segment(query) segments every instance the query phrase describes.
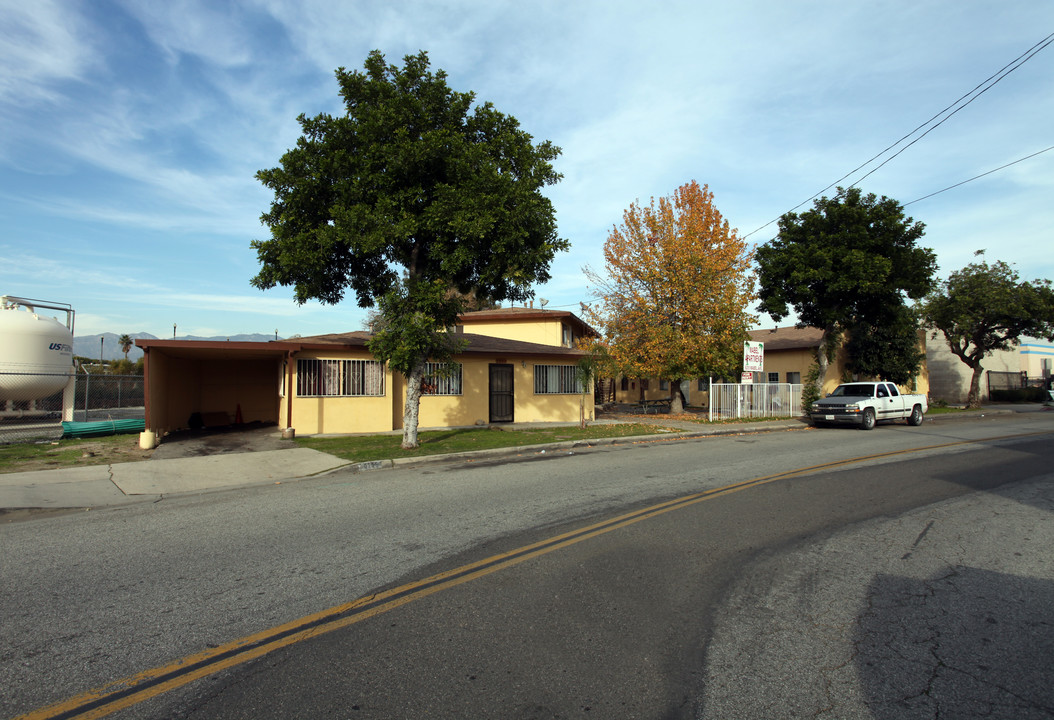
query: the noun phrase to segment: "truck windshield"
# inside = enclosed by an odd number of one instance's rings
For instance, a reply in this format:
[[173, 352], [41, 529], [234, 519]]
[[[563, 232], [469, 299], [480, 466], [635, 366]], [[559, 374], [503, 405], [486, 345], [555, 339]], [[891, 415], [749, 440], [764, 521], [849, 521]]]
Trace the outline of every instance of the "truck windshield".
[[831, 395], [835, 397], [872, 397], [875, 385], [871, 384], [848, 384], [838, 386]]

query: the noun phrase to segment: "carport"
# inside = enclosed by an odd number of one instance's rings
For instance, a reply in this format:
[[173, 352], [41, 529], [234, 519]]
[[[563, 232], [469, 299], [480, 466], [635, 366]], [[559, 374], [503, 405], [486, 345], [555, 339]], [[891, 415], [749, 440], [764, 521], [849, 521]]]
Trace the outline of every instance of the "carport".
[[145, 402], [146, 428], [159, 436], [166, 432], [194, 426], [214, 427], [242, 423], [282, 424], [288, 360], [302, 345], [294, 342], [228, 342], [140, 339], [135, 344], [144, 350]]

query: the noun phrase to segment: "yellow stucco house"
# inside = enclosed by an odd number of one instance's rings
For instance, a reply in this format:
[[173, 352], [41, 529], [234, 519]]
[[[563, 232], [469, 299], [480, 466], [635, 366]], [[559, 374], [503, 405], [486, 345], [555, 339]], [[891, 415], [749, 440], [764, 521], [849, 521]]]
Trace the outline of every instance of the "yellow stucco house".
[[[790, 326], [749, 331], [749, 341], [764, 343], [764, 372], [754, 373], [753, 383], [802, 383], [816, 359], [816, 353], [825, 336], [822, 328]], [[664, 400], [670, 397], [669, 381], [653, 378], [633, 378], [621, 377], [614, 380], [614, 390], [610, 393], [618, 403], [633, 403]], [[823, 395], [830, 392], [848, 377], [846, 367], [846, 352], [840, 347], [829, 364], [823, 383]], [[689, 405], [706, 406], [708, 399], [709, 378], [692, 378], [681, 381], [681, 390]], [[907, 385], [902, 387], [903, 392], [928, 393], [928, 373], [925, 362], [919, 376]], [[925, 348], [925, 334], [920, 330], [920, 342]], [[726, 381], [739, 382], [738, 377]]]
[[[807, 376], [810, 368], [816, 360], [817, 350], [824, 341], [824, 333], [821, 328], [811, 327], [789, 327], [749, 331], [751, 341], [764, 343], [764, 372], [755, 374], [754, 382], [801, 383]], [[847, 380], [866, 379], [849, 375], [846, 365], [847, 356], [843, 346], [836, 350], [834, 359], [829, 364], [823, 381], [822, 394], [826, 395], [841, 383]], [[905, 392], [927, 394], [929, 389], [927, 365], [924, 360], [919, 375], [900, 388]], [[918, 336], [921, 349], [926, 350], [925, 333], [920, 330]]]
[[[368, 332], [350, 332], [270, 342], [219, 342], [146, 339], [135, 342], [145, 353], [146, 429], [159, 437], [170, 430], [257, 422], [295, 429], [298, 435], [369, 433], [401, 430], [405, 397], [405, 379], [372, 356], [367, 347]], [[483, 425], [492, 423], [578, 421], [584, 409], [586, 419], [594, 418], [593, 390], [579, 381], [576, 364], [586, 354], [573, 347], [574, 338], [595, 332], [570, 312], [529, 308], [511, 308], [465, 313], [455, 330], [466, 345], [449, 366], [428, 365], [424, 394], [421, 400], [419, 422], [420, 429]]]

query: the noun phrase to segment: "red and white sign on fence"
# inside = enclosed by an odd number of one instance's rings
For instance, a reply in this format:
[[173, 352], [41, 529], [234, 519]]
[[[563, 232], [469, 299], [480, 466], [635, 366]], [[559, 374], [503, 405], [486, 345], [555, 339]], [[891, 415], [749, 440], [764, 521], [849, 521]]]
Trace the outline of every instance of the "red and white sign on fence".
[[758, 342], [744, 341], [743, 368], [743, 372], [764, 372], [764, 342]]

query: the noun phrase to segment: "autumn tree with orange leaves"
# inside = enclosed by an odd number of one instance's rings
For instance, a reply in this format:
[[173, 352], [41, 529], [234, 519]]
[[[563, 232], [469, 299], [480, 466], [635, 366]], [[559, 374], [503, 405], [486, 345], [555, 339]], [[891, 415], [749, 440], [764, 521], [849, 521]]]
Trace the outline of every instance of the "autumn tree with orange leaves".
[[624, 213], [622, 225], [614, 227], [604, 245], [605, 271], [603, 275], [588, 267], [583, 269], [599, 301], [582, 309], [590, 323], [601, 332], [601, 351], [610, 372], [637, 378], [659, 378], [671, 381], [671, 413], [683, 411], [679, 384], [682, 379], [712, 375], [731, 376], [738, 372], [748, 328], [757, 320], [747, 309], [755, 297], [752, 267], [753, 253], [713, 205], [713, 193], [693, 180], [677, 189], [672, 197], [653, 199], [647, 207], [634, 202]]

